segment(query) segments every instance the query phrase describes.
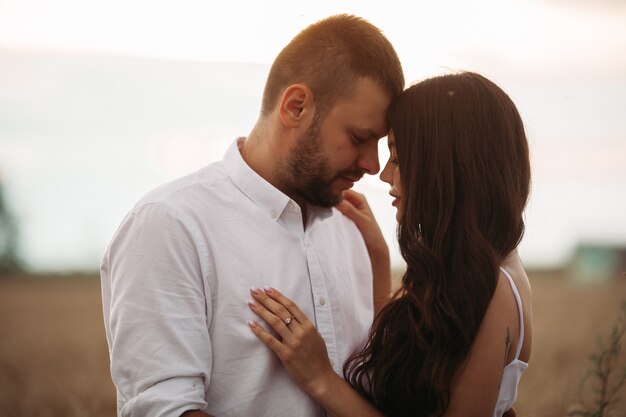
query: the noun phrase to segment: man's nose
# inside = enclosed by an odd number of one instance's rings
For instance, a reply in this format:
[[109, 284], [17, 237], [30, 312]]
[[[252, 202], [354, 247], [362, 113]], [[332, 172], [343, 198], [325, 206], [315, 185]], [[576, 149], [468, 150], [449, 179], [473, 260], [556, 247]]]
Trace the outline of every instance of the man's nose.
[[364, 147], [358, 161], [358, 165], [362, 170], [371, 175], [374, 175], [380, 171], [380, 166], [378, 156], [378, 141], [372, 141]]

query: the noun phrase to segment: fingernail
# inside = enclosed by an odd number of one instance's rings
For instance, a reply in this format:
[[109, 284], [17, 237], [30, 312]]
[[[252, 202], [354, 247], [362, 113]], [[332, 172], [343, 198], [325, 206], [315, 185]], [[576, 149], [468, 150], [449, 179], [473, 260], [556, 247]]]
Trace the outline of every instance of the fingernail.
[[256, 308], [257, 306], [257, 304], [252, 300], [248, 300], [247, 302], [250, 307]]
[[255, 287], [251, 287], [250, 290], [253, 294], [257, 295], [260, 294], [260, 290], [259, 289]]
[[273, 290], [271, 287], [267, 286], [265, 286], [264, 289], [266, 293], [270, 294], [274, 291]]
[[248, 322], [248, 323], [251, 328], [255, 328], [257, 325], [257, 323], [251, 320], [249, 321]]

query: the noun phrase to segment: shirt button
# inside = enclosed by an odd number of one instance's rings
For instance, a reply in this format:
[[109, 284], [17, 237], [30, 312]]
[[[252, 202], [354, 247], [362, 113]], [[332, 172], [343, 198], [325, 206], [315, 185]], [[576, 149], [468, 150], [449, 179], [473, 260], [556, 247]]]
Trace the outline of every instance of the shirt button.
[[278, 215], [277, 211], [276, 210], [272, 210], [270, 214], [271, 214], [272, 219], [276, 219]]
[[326, 301], [324, 297], [320, 297], [319, 302], [321, 306], [322, 304], [322, 306], [326, 304]]

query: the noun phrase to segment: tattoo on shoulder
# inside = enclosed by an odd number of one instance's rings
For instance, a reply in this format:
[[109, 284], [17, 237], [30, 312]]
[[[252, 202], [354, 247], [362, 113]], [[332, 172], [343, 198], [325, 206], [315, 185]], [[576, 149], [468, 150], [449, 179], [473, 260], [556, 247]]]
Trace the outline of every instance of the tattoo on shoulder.
[[504, 366], [506, 366], [506, 364], [511, 342], [510, 339], [510, 329], [507, 325], [506, 329], [505, 346], [504, 362]]
[[[503, 362], [502, 375], [504, 374], [504, 368], [507, 364], [507, 360], [509, 349], [511, 344], [510, 337], [510, 329], [507, 325], [506, 329], [505, 344], [505, 350]], [[498, 389], [499, 391], [502, 382], [500, 378], [500, 380], [498, 384]]]

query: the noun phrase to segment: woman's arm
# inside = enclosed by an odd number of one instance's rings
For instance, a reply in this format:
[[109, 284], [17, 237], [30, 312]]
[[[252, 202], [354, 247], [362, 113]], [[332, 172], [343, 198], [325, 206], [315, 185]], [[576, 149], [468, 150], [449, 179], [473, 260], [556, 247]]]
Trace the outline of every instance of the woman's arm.
[[373, 275], [373, 287], [374, 309], [375, 315], [385, 306], [390, 299], [392, 290], [391, 281], [391, 270], [389, 248], [383, 236], [380, 228], [369, 206], [365, 197], [361, 194], [351, 190], [347, 190], [344, 194], [344, 198], [337, 208], [345, 215], [353, 221], [361, 233], [363, 237], [370, 258]]
[[[277, 355], [297, 385], [323, 406], [334, 417], [384, 417], [382, 413], [353, 389], [345, 380], [335, 373], [328, 357], [325, 342], [312, 323], [295, 303], [273, 288], [268, 288], [264, 291], [252, 288], [251, 292], [254, 299], [249, 301], [250, 308], [274, 329], [280, 338], [276, 338], [255, 321], [249, 323], [253, 333]], [[450, 405], [443, 416], [448, 417], [492, 417], [504, 365], [513, 341], [506, 336], [518, 330], [507, 317], [516, 317], [515, 311], [504, 311], [510, 308], [510, 301], [507, 302], [506, 288], [499, 283], [496, 293], [465, 363], [453, 382]], [[511, 409], [502, 417], [515, 417], [515, 412]], [[291, 317], [289, 324], [284, 321]]]
[[330, 413], [336, 417], [350, 417], [358, 415], [364, 417], [384, 417], [375, 407], [357, 393], [345, 380], [335, 373], [329, 360], [324, 340], [311, 322], [295, 303], [273, 288], [259, 289], [254, 288], [250, 290], [254, 300], [249, 301], [250, 308], [274, 329], [281, 339], [276, 338], [255, 321], [249, 323], [254, 334], [270, 348], [279, 358], [297, 385], [323, 406]]

